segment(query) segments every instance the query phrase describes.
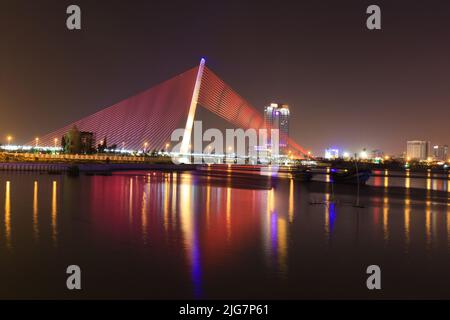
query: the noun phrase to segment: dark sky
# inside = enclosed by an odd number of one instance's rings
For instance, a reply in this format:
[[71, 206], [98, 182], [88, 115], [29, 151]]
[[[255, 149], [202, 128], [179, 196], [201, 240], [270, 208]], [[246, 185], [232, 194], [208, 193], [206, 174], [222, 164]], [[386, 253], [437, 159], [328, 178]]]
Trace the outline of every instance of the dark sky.
[[[287, 1], [203, 0], [165, 1], [0, 0], [0, 141], [4, 141], [7, 134], [12, 134], [16, 143], [22, 143], [94, 112], [150, 87], [196, 65], [202, 56], [206, 57], [208, 66], [258, 109], [273, 101], [290, 103], [292, 113], [291, 134], [296, 141], [317, 154], [330, 145], [354, 151], [364, 147], [398, 154], [404, 150], [406, 139], [426, 139], [436, 143], [450, 143], [450, 1], [341, 1], [331, 0]], [[378, 4], [382, 10], [382, 31], [370, 31], [365, 28], [366, 9], [369, 4]], [[66, 6], [77, 3], [82, 9], [82, 30], [74, 32], [66, 29]]]

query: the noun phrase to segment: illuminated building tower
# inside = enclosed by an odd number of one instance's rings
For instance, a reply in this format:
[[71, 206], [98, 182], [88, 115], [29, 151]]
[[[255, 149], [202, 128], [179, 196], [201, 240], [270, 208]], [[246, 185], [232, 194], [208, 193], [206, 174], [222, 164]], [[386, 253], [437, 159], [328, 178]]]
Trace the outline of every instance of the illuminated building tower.
[[[290, 113], [288, 104], [282, 104], [272, 103], [264, 108], [264, 123], [266, 128], [279, 129], [279, 148], [280, 154], [286, 154], [288, 146], [289, 126], [289, 121]], [[272, 141], [270, 131], [268, 133], [268, 147], [271, 148], [272, 146]]]
[[429, 147], [430, 143], [427, 141], [419, 141], [416, 140], [412, 141], [407, 141], [407, 151], [406, 153], [407, 159], [412, 160], [427, 160], [429, 156]]
[[447, 161], [448, 157], [448, 146], [446, 145], [436, 145], [434, 146], [433, 147], [433, 156], [434, 160], [441, 161]]

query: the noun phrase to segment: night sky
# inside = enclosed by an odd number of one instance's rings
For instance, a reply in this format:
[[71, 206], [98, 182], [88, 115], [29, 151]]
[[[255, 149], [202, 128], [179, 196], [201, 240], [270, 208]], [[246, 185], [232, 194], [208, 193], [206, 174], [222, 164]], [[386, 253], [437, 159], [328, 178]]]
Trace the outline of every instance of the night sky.
[[[306, 1], [258, 1], [208, 0], [160, 1], [0, 0], [0, 141], [4, 141], [7, 134], [13, 135], [15, 143], [23, 143], [83, 117], [148, 88], [196, 65], [202, 57], [206, 57], [208, 66], [259, 110], [272, 101], [288, 103], [291, 107], [291, 136], [306, 148], [322, 155], [324, 147], [335, 146], [354, 152], [362, 148], [381, 149], [390, 154], [399, 154], [405, 149], [407, 139], [422, 139], [441, 144], [450, 144], [450, 1], [338, 1], [334, 0]], [[369, 31], [366, 27], [366, 7], [377, 3], [382, 9], [382, 31]], [[69, 31], [66, 27], [66, 7], [71, 4], [78, 4], [82, 11], [82, 31]]]

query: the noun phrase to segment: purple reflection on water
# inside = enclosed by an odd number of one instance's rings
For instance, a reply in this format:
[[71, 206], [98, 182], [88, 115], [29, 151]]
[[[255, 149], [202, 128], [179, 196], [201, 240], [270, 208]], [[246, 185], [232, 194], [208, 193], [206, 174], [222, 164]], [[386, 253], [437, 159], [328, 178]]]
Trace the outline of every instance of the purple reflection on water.
[[336, 218], [335, 204], [334, 202], [330, 202], [329, 205], [329, 223], [330, 233], [332, 233], [334, 227], [334, 223]]
[[201, 270], [200, 249], [200, 245], [197, 232], [195, 232], [194, 235], [192, 253], [192, 280], [194, 287], [194, 296], [199, 299], [202, 295]]
[[276, 253], [277, 251], [277, 212], [275, 211], [271, 213], [271, 236], [272, 252]]

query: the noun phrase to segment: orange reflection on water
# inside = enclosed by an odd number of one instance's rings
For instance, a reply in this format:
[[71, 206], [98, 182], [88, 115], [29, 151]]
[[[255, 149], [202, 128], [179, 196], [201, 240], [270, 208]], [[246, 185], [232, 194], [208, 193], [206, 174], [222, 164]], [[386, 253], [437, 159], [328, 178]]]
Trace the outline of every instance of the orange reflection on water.
[[293, 222], [294, 214], [294, 182], [292, 178], [290, 179], [289, 194], [289, 206], [288, 210], [289, 222], [291, 223]]
[[285, 275], [287, 270], [287, 222], [282, 217], [278, 217], [277, 222], [277, 246], [278, 260], [279, 268], [283, 275]]
[[191, 249], [193, 238], [193, 226], [194, 228], [193, 219], [193, 210], [192, 195], [191, 176], [187, 175], [185, 179], [187, 181], [183, 181], [180, 188], [181, 203], [180, 210], [180, 219], [181, 227], [183, 231], [184, 239], [184, 244], [187, 249]]
[[40, 238], [39, 237], [39, 233], [38, 214], [38, 182], [34, 180], [33, 202], [33, 232], [36, 239]]
[[409, 195], [410, 194], [406, 194], [405, 202], [404, 217], [404, 230], [405, 240], [406, 250], [408, 251], [409, 246], [410, 242], [410, 213], [411, 209], [410, 207], [411, 201]]
[[176, 226], [177, 221], [176, 217], [176, 215], [177, 209], [176, 211], [177, 206], [177, 202], [178, 200], [177, 195], [178, 175], [175, 171], [172, 175], [172, 195], [171, 193], [172, 199], [172, 222], [174, 229]]
[[406, 171], [405, 186], [405, 188], [409, 189], [410, 187], [410, 172], [408, 168]]
[[274, 189], [273, 188], [269, 190], [267, 196], [268, 194], [267, 210], [269, 214], [273, 212], [275, 207]]
[[57, 181], [53, 181], [52, 186], [52, 202], [51, 211], [52, 237], [53, 242], [56, 246], [57, 236]]
[[231, 189], [229, 186], [226, 190], [226, 224], [227, 236], [227, 240], [230, 240], [231, 234]]
[[450, 194], [450, 173], [447, 178], [447, 192], [449, 192]]
[[385, 169], [384, 174], [385, 175], [384, 180], [384, 187], [386, 187], [386, 189], [389, 185], [389, 170], [387, 169]]
[[6, 246], [9, 250], [10, 249], [12, 248], [11, 239], [11, 213], [10, 192], [10, 181], [6, 181], [5, 203], [5, 214], [4, 218], [5, 228]]
[[[207, 228], [209, 228], [210, 223], [211, 199], [211, 186], [208, 182], [208, 184], [206, 188], [206, 220]], [[209, 182], [210, 180], [210, 176], [208, 176], [207, 181]]]
[[385, 241], [388, 241], [389, 239], [388, 221], [389, 215], [389, 198], [385, 195], [384, 199], [383, 200], [383, 236]]
[[426, 203], [426, 220], [425, 224], [426, 242], [427, 248], [430, 249], [431, 247], [431, 201], [427, 200]]
[[329, 204], [331, 197], [329, 193], [326, 193], [325, 196], [325, 221], [324, 225], [325, 233], [328, 240], [328, 238], [330, 231], [329, 218], [330, 212], [329, 208], [330, 208]]

